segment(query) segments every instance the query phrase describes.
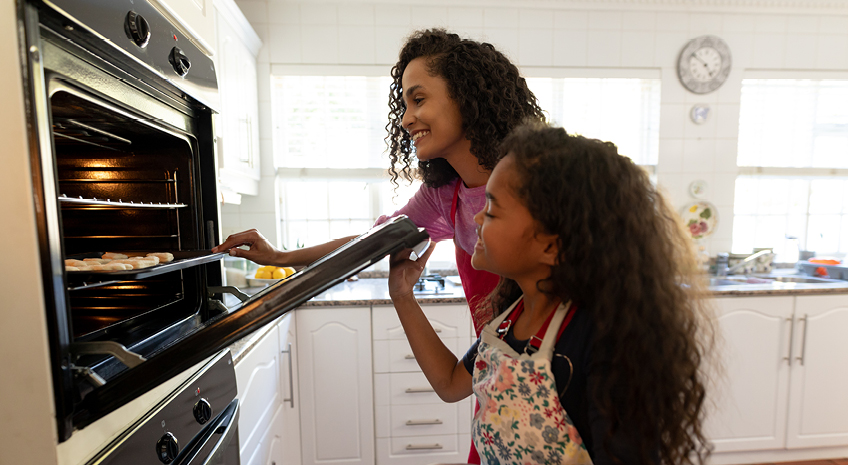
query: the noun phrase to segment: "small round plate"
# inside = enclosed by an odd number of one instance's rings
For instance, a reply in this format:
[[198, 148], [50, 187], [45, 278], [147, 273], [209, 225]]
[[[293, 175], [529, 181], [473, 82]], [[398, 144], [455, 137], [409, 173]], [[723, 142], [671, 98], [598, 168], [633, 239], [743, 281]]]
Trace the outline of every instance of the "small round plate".
[[694, 202], [688, 204], [682, 208], [680, 213], [685, 227], [687, 228], [693, 239], [700, 239], [709, 236], [713, 234], [718, 224], [718, 215], [716, 207], [710, 202], [701, 200]]

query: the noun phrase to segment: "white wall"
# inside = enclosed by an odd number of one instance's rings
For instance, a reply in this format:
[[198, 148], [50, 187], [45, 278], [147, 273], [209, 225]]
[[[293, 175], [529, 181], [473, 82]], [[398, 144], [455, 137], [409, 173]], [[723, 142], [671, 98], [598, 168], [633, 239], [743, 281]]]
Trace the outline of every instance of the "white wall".
[[[523, 2], [521, 7], [498, 1], [466, 1], [442, 5], [405, 0], [389, 3], [355, 3], [343, 0], [294, 2], [275, 0], [236, 0], [264, 43], [259, 55], [259, 87], [263, 175], [272, 163], [270, 84], [270, 64], [386, 65], [386, 74], [395, 62], [404, 37], [415, 29], [442, 26], [464, 35], [493, 43], [522, 67], [659, 69], [662, 77], [662, 91], [658, 181], [678, 208], [689, 202], [688, 185], [698, 179], [708, 182], [708, 198], [719, 210], [719, 229], [705, 243], [710, 253], [730, 251], [741, 81], [747, 70], [834, 70], [848, 77], [848, 3], [825, 0], [663, 0], [575, 2], [571, 0]], [[677, 81], [675, 63], [679, 53], [689, 39], [705, 34], [717, 35], [729, 43], [734, 63], [728, 81], [718, 91], [701, 96], [687, 92]], [[692, 124], [687, 115], [693, 103], [708, 103], [713, 110], [709, 121], [702, 125]], [[254, 227], [268, 218], [255, 218], [243, 213], [238, 224], [228, 223], [226, 229]]]

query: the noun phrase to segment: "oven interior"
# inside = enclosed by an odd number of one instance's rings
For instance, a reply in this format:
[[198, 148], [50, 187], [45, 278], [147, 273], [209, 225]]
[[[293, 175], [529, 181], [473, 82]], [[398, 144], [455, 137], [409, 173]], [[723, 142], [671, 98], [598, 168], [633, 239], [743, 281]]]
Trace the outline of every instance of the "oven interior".
[[[107, 252], [175, 252], [201, 250], [203, 238], [194, 140], [191, 136], [164, 128], [89, 92], [64, 84], [50, 95], [57, 190], [59, 197], [62, 245], [65, 258], [96, 258]], [[113, 341], [144, 357], [149, 357], [199, 326], [203, 319], [205, 279], [204, 266], [194, 266], [140, 279], [116, 279], [113, 273], [102, 273], [102, 278], [66, 271], [69, 309], [67, 317], [72, 346], [78, 342]], [[127, 368], [124, 364], [104, 353], [80, 356], [74, 363], [91, 369], [105, 381]]]

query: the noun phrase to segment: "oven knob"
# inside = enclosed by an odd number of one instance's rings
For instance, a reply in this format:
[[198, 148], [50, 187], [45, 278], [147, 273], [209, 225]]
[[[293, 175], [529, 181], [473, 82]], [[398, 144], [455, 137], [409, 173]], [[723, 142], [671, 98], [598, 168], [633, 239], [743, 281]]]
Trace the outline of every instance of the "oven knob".
[[212, 408], [209, 402], [205, 398], [201, 398], [193, 407], [193, 413], [195, 418], [200, 425], [204, 424], [211, 419], [212, 415]]
[[169, 60], [173, 68], [177, 74], [181, 76], [185, 76], [188, 72], [191, 65], [189, 58], [177, 47], [173, 47], [169, 56]]
[[171, 463], [178, 455], [179, 449], [178, 443], [176, 438], [171, 432], [167, 432], [157, 441], [156, 448], [157, 455], [160, 461], [165, 464]]
[[151, 34], [148, 22], [144, 18], [133, 11], [129, 11], [125, 20], [125, 31], [128, 36], [138, 47], [143, 48], [148, 44]]

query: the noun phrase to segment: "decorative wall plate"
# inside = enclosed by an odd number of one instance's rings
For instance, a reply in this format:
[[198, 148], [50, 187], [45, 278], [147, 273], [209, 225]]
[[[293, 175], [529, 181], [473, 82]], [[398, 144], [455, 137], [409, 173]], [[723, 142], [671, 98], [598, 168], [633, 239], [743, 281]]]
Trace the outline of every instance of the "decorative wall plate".
[[684, 225], [687, 228], [693, 239], [700, 239], [709, 236], [713, 234], [718, 224], [718, 216], [716, 208], [711, 202], [702, 200], [690, 203], [683, 207], [681, 211], [681, 216]]

